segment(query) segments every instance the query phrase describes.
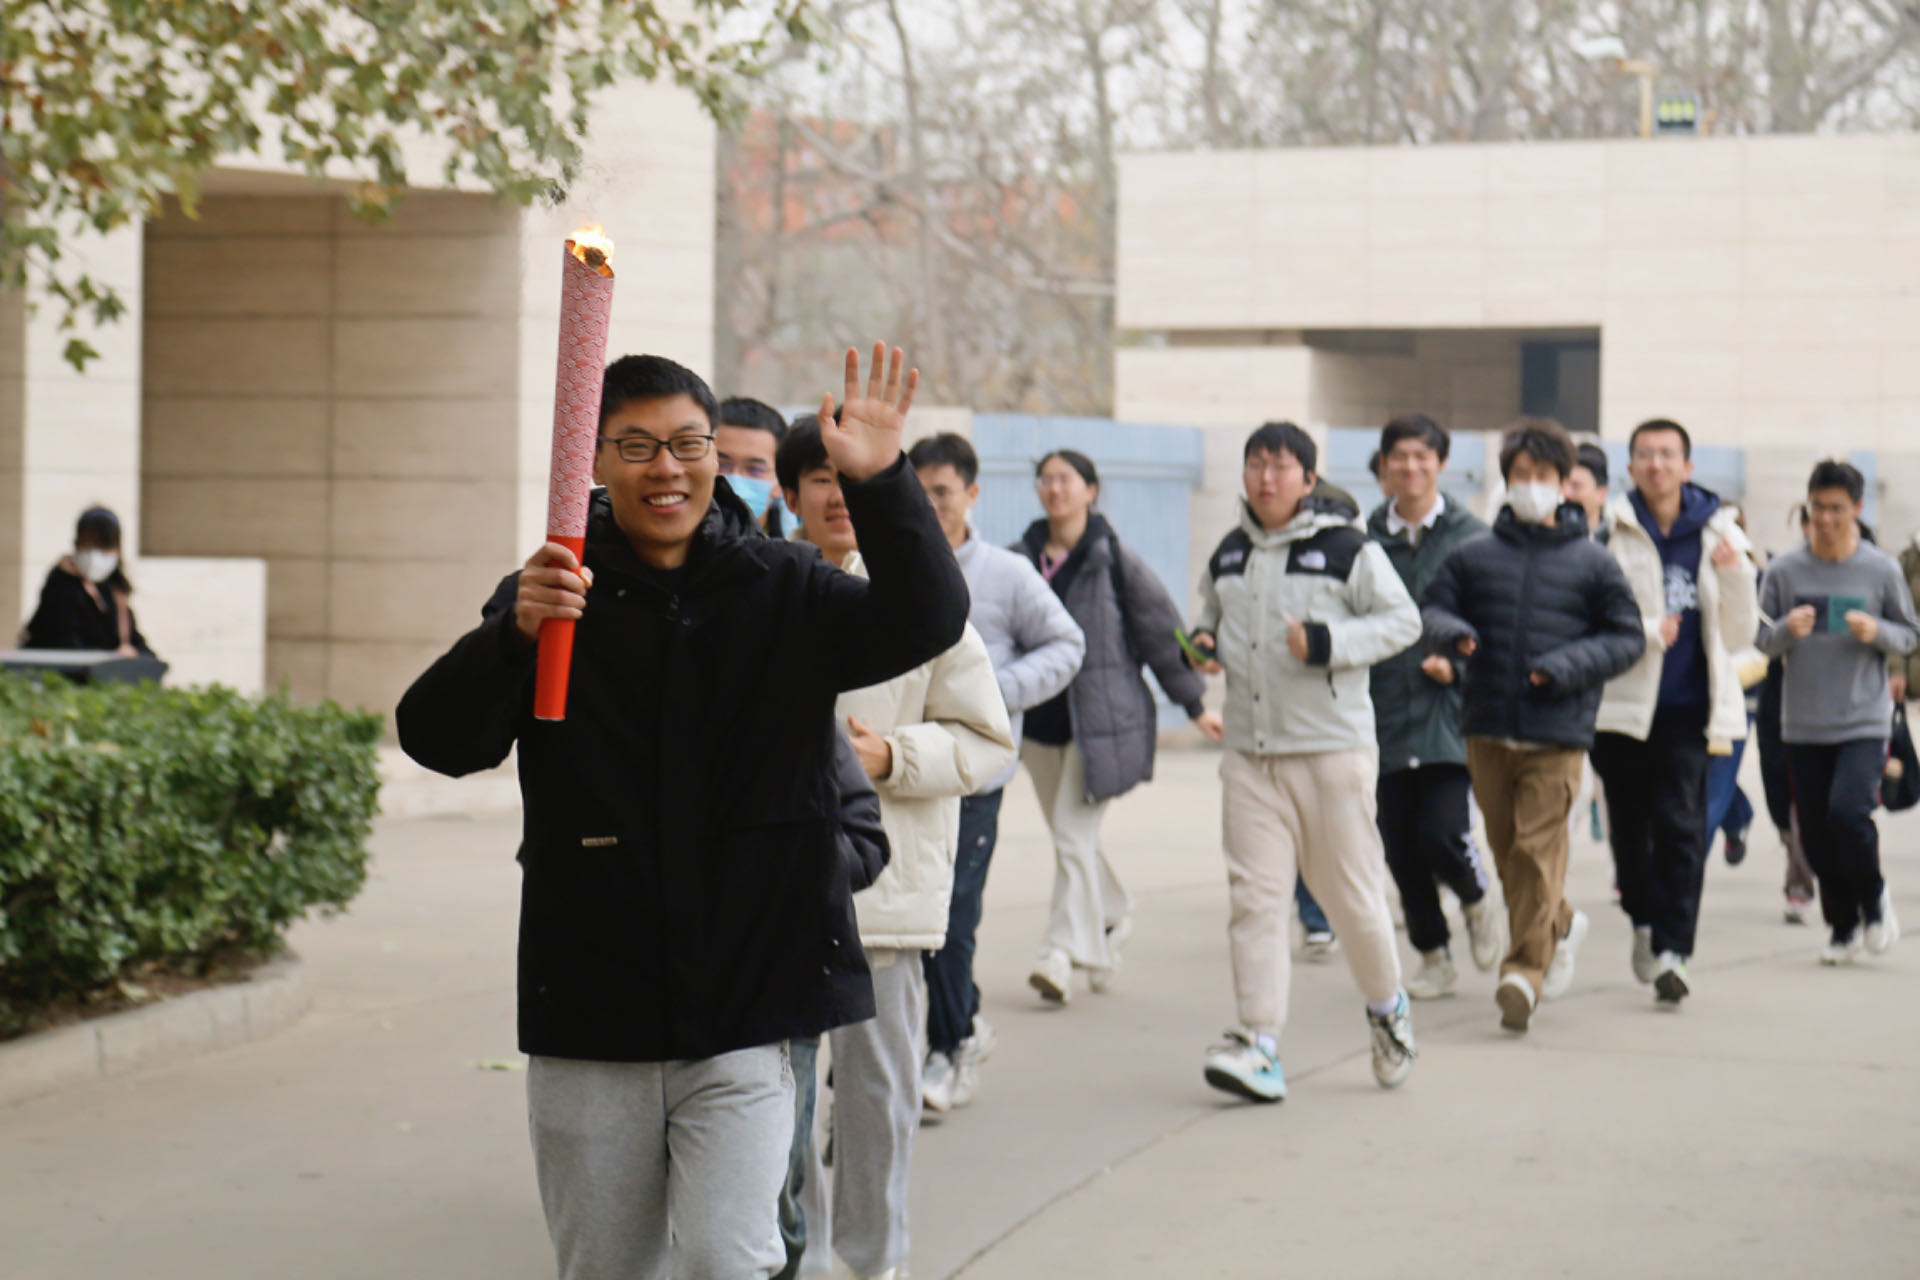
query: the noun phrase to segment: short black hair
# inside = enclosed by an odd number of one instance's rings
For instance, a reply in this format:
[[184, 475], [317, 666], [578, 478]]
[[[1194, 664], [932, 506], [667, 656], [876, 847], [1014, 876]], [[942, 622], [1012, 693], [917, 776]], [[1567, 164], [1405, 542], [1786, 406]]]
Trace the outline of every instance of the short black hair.
[[808, 414], [796, 418], [789, 424], [776, 452], [775, 463], [776, 477], [783, 490], [798, 492], [800, 477], [805, 473], [829, 465], [829, 458], [823, 442], [818, 415]]
[[1256, 451], [1277, 454], [1284, 451], [1295, 457], [1305, 472], [1317, 474], [1317, 446], [1310, 435], [1299, 426], [1289, 421], [1269, 421], [1250, 434], [1243, 450], [1243, 462], [1250, 459]]
[[1379, 449], [1375, 449], [1368, 458], [1367, 469], [1376, 481], [1380, 479], [1383, 462], [1383, 452]]
[[82, 512], [77, 521], [75, 535], [76, 544], [84, 540], [102, 549], [119, 550], [122, 546], [122, 526], [116, 514], [110, 509], [103, 506], [94, 506]]
[[1571, 436], [1563, 425], [1550, 418], [1524, 417], [1510, 426], [1503, 435], [1499, 461], [1503, 480], [1509, 475], [1515, 457], [1524, 453], [1540, 464], [1556, 469], [1563, 481], [1570, 475], [1577, 456]]
[[1448, 458], [1450, 450], [1450, 434], [1430, 416], [1418, 412], [1395, 416], [1382, 429], [1379, 455], [1383, 460], [1402, 440], [1413, 439], [1422, 441], [1436, 453], [1443, 464]]
[[1628, 445], [1629, 457], [1633, 453], [1639, 438], [1644, 434], [1654, 432], [1674, 432], [1681, 438], [1683, 458], [1691, 460], [1691, 439], [1686, 429], [1675, 421], [1661, 418], [1644, 421], [1636, 426], [1630, 435]]
[[1606, 488], [1609, 484], [1609, 462], [1607, 453], [1599, 446], [1590, 442], [1582, 442], [1577, 445], [1575, 462], [1575, 466], [1584, 467], [1590, 472], [1597, 487]]
[[714, 415], [714, 424], [762, 431], [773, 436], [776, 442], [784, 437], [788, 426], [779, 411], [761, 401], [748, 397], [731, 397], [720, 402]]
[[908, 452], [909, 465], [917, 470], [945, 465], [953, 467], [965, 486], [971, 486], [976, 482], [979, 471], [979, 462], [977, 454], [970, 442], [963, 436], [950, 432], [942, 432], [917, 441]]
[[626, 355], [612, 362], [605, 371], [600, 409], [599, 425], [603, 430], [609, 417], [631, 402], [665, 399], [685, 394], [699, 405], [711, 426], [716, 422], [718, 406], [712, 390], [698, 374], [667, 358], [653, 355]]
[[1844, 489], [1855, 504], [1863, 503], [1865, 492], [1865, 480], [1860, 470], [1848, 462], [1829, 458], [1816, 464], [1811, 473], [1808, 484], [1808, 496], [1818, 491], [1837, 488]]
[[1056, 449], [1043, 456], [1036, 464], [1035, 471], [1036, 479], [1040, 476], [1047, 462], [1057, 459], [1066, 463], [1077, 473], [1088, 486], [1097, 488], [1100, 482], [1097, 469], [1092, 459], [1082, 452], [1071, 449]]

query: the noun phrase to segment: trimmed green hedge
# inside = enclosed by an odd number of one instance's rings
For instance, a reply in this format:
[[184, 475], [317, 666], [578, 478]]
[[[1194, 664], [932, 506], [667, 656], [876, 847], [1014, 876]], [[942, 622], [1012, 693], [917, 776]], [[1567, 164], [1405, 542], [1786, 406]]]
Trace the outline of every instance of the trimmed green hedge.
[[30, 1028], [34, 1015], [56, 1001], [93, 993], [138, 966], [156, 964], [196, 973], [216, 952], [275, 950], [288, 926], [311, 909], [344, 909], [365, 883], [366, 842], [377, 805], [380, 717], [328, 705], [294, 709], [283, 694], [254, 700], [225, 689], [187, 690], [37, 681], [0, 672], [0, 1038]]

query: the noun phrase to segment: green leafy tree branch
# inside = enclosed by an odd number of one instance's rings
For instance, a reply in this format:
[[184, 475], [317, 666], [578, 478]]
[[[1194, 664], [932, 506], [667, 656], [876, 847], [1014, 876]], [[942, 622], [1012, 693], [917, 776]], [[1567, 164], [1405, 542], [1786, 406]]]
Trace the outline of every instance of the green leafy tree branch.
[[[224, 157], [276, 151], [311, 175], [358, 178], [355, 214], [377, 221], [409, 180], [403, 145], [409, 138], [435, 138], [445, 150], [440, 178], [450, 185], [478, 183], [521, 205], [561, 199], [579, 172], [593, 95], [623, 77], [670, 81], [689, 91], [722, 124], [738, 118], [744, 88], [778, 47], [816, 36], [809, 0], [687, 0], [665, 6], [644, 0], [0, 0], [0, 289], [38, 289], [60, 308], [63, 331], [119, 320], [126, 303], [62, 252], [75, 233], [110, 232], [155, 213], [170, 195], [192, 216], [205, 173]], [[97, 352], [77, 332], [65, 346], [67, 360], [82, 370]]]

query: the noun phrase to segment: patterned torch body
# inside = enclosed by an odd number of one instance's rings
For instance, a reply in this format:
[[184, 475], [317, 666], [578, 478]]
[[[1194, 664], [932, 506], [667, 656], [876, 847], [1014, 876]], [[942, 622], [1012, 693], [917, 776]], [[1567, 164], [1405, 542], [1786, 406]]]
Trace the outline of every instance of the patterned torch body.
[[[596, 249], [583, 253], [575, 239], [568, 239], [563, 259], [555, 406], [549, 493], [548, 538], [584, 558], [584, 539], [593, 473], [614, 283], [606, 252]], [[550, 618], [541, 624], [533, 713], [539, 720], [565, 720], [575, 620]]]

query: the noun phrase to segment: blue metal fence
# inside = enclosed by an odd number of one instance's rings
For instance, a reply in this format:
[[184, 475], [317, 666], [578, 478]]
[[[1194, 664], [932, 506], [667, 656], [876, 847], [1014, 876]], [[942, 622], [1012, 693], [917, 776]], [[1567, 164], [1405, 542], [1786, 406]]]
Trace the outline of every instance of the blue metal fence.
[[[1193, 597], [1189, 571], [1191, 494], [1203, 480], [1203, 433], [1196, 428], [1121, 422], [1106, 419], [1021, 415], [975, 415], [972, 436], [981, 460], [981, 497], [973, 516], [980, 535], [1004, 546], [1016, 541], [1033, 521], [1042, 517], [1034, 483], [1035, 464], [1051, 450], [1071, 447], [1094, 460], [1101, 478], [1099, 508], [1126, 544], [1146, 561], [1167, 587], [1183, 615], [1189, 611]], [[1162, 703], [1162, 727], [1185, 724], [1185, 713]]]

